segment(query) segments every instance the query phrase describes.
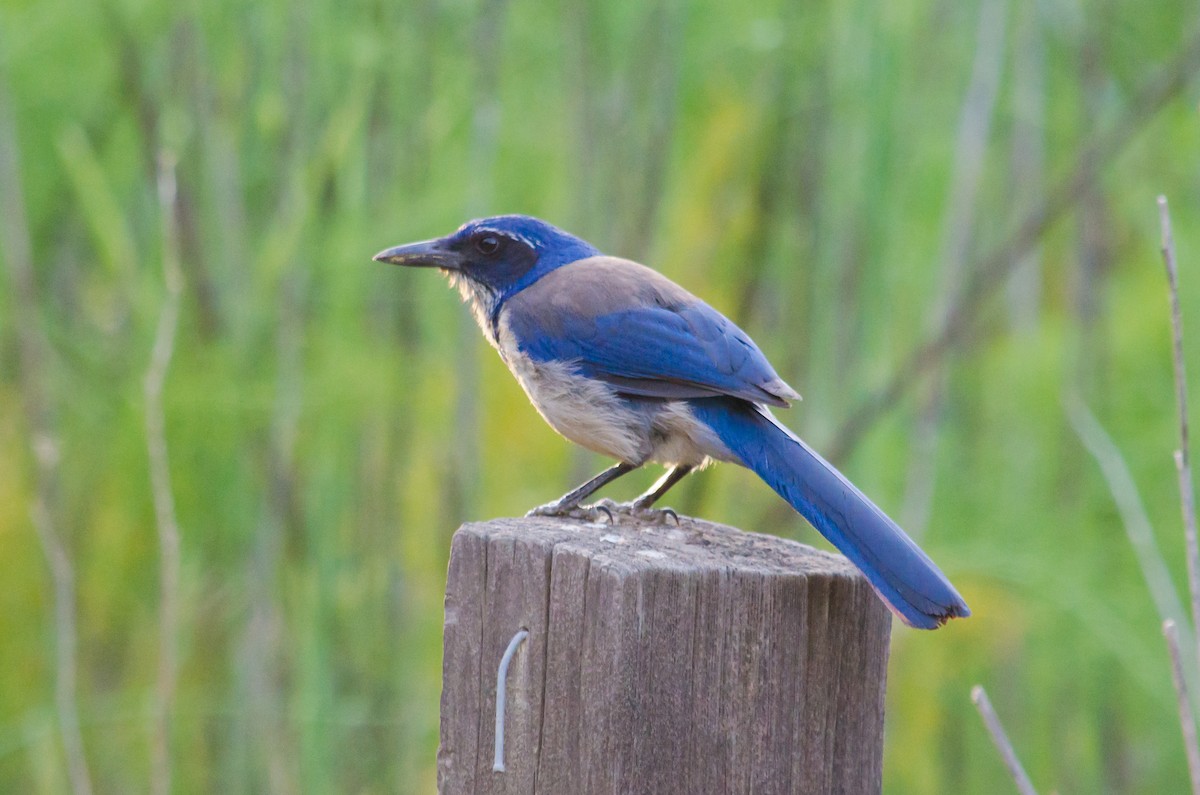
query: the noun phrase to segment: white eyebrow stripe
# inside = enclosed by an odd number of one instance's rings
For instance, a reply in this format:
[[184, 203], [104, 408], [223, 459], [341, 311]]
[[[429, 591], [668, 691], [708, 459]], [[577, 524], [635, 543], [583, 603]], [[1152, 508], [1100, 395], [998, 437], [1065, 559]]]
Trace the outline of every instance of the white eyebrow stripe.
[[522, 242], [531, 248], [537, 249], [538, 245], [531, 239], [519, 233], [488, 227], [479, 227], [475, 232], [486, 232], [502, 236]]

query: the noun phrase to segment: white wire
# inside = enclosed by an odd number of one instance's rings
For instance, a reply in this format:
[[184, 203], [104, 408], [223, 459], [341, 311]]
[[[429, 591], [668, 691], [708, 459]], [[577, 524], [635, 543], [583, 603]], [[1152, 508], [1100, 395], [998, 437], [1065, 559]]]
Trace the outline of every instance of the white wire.
[[519, 646], [529, 634], [527, 630], [522, 629], [515, 634], [506, 648], [499, 665], [497, 678], [496, 697], [495, 743], [493, 771], [498, 772], [504, 772], [506, 768], [504, 762], [504, 733], [507, 671], [511, 659]]

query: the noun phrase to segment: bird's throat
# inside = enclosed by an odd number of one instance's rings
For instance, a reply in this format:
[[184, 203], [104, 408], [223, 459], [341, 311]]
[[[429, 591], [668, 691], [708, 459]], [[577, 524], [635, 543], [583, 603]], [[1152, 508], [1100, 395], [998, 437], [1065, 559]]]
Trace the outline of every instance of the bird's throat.
[[492, 288], [463, 274], [459, 271], [445, 271], [450, 283], [459, 293], [463, 300], [468, 306], [485, 337], [492, 345], [498, 347], [497, 331], [494, 326], [493, 318], [501, 300], [501, 294]]

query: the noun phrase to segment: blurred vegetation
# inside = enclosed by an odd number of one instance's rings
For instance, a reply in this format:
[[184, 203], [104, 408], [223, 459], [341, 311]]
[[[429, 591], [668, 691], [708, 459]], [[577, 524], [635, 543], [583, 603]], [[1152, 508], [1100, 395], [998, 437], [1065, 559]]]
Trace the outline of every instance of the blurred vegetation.
[[[1170, 196], [1180, 254], [1190, 370], [1200, 374], [1200, 208], [1195, 81], [1185, 80], [1159, 111], [1136, 98], [1189, 45], [1200, 11], [1182, 0], [1141, 4], [1074, 0], [650, 2], [456, 0], [158, 3], [141, 0], [0, 0], [0, 153], [20, 169], [1, 184], [0, 318], [0, 791], [59, 792], [70, 788], [55, 692], [55, 587], [30, 512], [50, 473], [47, 510], [73, 569], [79, 723], [90, 778], [98, 792], [141, 792], [151, 785], [159, 656], [160, 550], [147, 451], [144, 382], [164, 300], [165, 231], [176, 225], [183, 303], [163, 396], [171, 485], [181, 536], [179, 676], [168, 741], [175, 792], [432, 792], [435, 779], [442, 587], [451, 532], [463, 519], [516, 514], [554, 497], [601, 465], [548, 430], [439, 278], [377, 266], [369, 257], [384, 246], [445, 233], [472, 215], [522, 211], [548, 218], [614, 253], [651, 263], [740, 322], [806, 399], [783, 418], [822, 450], [845, 438], [843, 423], [950, 314], [979, 267], [1062, 180], [1080, 179], [1065, 215], [1036, 238], [1012, 276], [967, 314], [967, 333], [923, 376], [837, 450], [838, 464], [921, 540], [963, 592], [976, 616], [933, 634], [896, 629], [890, 674], [885, 790], [892, 793], [1002, 793], [1011, 785], [967, 697], [971, 684], [984, 683], [1035, 783], [1060, 792], [1183, 792], [1188, 777], [1159, 622], [1105, 481], [1066, 421], [1063, 396], [1078, 391], [1126, 455], [1178, 588], [1186, 587], [1172, 450], [1177, 443], [1165, 295], [1154, 196]], [[716, 520], [824, 544], [749, 473], [718, 466], [681, 485], [673, 505]], [[177, 157], [178, 194], [165, 215], [155, 185], [160, 151]], [[1080, 157], [1086, 142], [1124, 124], [1136, 134], [1102, 158]], [[23, 289], [15, 278], [22, 234], [31, 240], [32, 279]], [[658, 475], [649, 471], [613, 490], [624, 498]], [[42, 338], [46, 346], [26, 357], [20, 340]]]

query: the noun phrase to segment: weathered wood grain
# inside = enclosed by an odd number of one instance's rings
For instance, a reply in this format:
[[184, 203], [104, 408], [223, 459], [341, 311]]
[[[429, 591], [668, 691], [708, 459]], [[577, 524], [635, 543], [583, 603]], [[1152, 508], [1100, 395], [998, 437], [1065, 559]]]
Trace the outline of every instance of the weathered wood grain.
[[[890, 616], [864, 580], [845, 559], [794, 542], [685, 518], [680, 526], [610, 525], [526, 518], [463, 525], [453, 540], [446, 596], [439, 788], [441, 793], [547, 793], [872, 793], [880, 790], [884, 699]], [[496, 670], [507, 643], [520, 628], [530, 632], [508, 669], [505, 772], [492, 772]]]

